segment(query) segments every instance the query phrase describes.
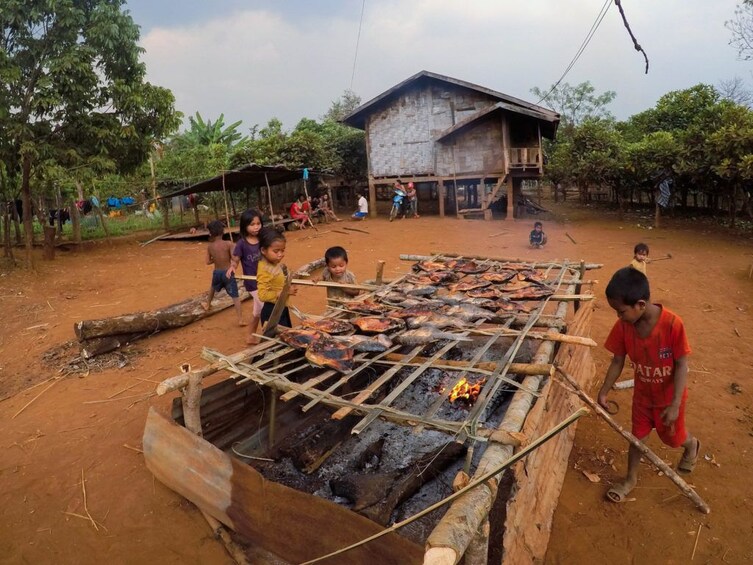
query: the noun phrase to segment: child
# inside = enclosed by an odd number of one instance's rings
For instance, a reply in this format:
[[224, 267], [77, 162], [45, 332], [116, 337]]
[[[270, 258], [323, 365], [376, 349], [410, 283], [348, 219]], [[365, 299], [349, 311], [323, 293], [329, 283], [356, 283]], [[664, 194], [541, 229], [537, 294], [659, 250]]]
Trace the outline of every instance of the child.
[[211, 285], [208, 294], [207, 302], [202, 304], [205, 310], [209, 310], [215, 293], [224, 288], [233, 301], [238, 318], [239, 325], [244, 327], [240, 300], [236, 281], [233, 275], [231, 264], [232, 259], [233, 243], [223, 239], [224, 227], [220, 221], [216, 220], [209, 223], [208, 227], [210, 242], [207, 248], [206, 265], [214, 264], [214, 268]]
[[[270, 318], [275, 304], [284, 286], [287, 274], [287, 269], [281, 262], [285, 255], [286, 243], [285, 237], [276, 230], [270, 227], [260, 229], [258, 236], [261, 256], [257, 270], [258, 295], [263, 304], [260, 318], [263, 325]], [[278, 322], [281, 326], [292, 327], [292, 324], [287, 303]], [[296, 295], [297, 287], [291, 286], [289, 295]]]
[[[635, 381], [632, 408], [632, 433], [640, 440], [644, 440], [654, 427], [663, 442], [671, 447], [683, 447], [684, 452], [677, 466], [679, 472], [690, 473], [695, 467], [700, 451], [700, 442], [686, 430], [684, 418], [687, 392], [688, 356], [691, 352], [682, 321], [679, 317], [661, 305], [650, 303], [649, 281], [644, 274], [630, 267], [617, 270], [605, 290], [609, 304], [617, 313], [618, 318], [605, 343], [605, 347], [614, 355], [598, 396], [598, 403], [606, 408], [608, 394], [623, 369], [627, 354], [634, 365]], [[608, 490], [607, 497], [614, 502], [621, 502], [636, 485], [641, 452], [631, 444], [628, 455], [628, 468], [626, 480]]]
[[534, 222], [534, 229], [530, 232], [529, 241], [531, 247], [536, 248], [542, 248], [547, 243], [547, 239], [546, 235], [543, 231], [543, 224], [539, 221]]
[[647, 275], [647, 271], [646, 266], [648, 261], [649, 249], [648, 245], [644, 243], [638, 243], [634, 248], [634, 257], [629, 266], [639, 271], [645, 275]]
[[[240, 232], [242, 236], [237, 242], [233, 251], [229, 276], [233, 276], [237, 269], [239, 264], [242, 266], [243, 274], [247, 276], [256, 276], [258, 263], [261, 256], [260, 252], [258, 235], [262, 227], [263, 223], [261, 212], [250, 208], [242, 214], [240, 220]], [[249, 334], [246, 340], [246, 344], [253, 345], [258, 344], [260, 339], [255, 335], [259, 324], [261, 311], [263, 306], [258, 296], [257, 282], [253, 280], [243, 280], [244, 286], [253, 298], [253, 310], [251, 320], [249, 324]]]
[[358, 209], [351, 218], [361, 220], [365, 219], [368, 215], [368, 201], [362, 193], [358, 193]]
[[418, 218], [417, 209], [417, 193], [413, 182], [409, 182], [407, 186], [406, 195], [408, 206], [408, 211], [412, 216], [414, 218]]
[[[347, 269], [348, 265], [348, 256], [346, 250], [339, 246], [335, 246], [326, 250], [324, 258], [325, 258], [326, 267], [322, 273], [321, 280], [325, 281], [349, 284], [356, 284], [357, 282], [355, 275]], [[333, 306], [339, 306], [337, 299], [345, 299], [356, 296], [361, 292], [355, 289], [338, 288], [328, 287], [327, 291], [328, 305]]]

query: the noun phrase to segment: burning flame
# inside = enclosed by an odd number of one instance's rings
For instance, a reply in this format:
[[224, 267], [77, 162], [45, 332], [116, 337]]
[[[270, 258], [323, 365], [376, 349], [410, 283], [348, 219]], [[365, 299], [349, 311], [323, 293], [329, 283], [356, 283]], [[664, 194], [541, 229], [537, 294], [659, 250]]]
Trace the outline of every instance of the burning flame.
[[471, 404], [475, 402], [481, 390], [481, 388], [485, 382], [485, 379], [479, 381], [471, 385], [466, 378], [462, 378], [453, 388], [450, 392], [449, 396], [450, 402], [454, 403], [459, 400], [463, 400]]

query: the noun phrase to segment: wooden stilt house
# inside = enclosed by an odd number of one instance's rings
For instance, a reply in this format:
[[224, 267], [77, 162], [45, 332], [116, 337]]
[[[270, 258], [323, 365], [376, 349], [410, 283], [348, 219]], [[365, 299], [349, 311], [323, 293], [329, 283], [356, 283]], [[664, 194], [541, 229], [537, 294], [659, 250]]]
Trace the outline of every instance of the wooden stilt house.
[[390, 210], [394, 181], [414, 182], [418, 191], [420, 212], [455, 213], [459, 218], [476, 215], [491, 219], [495, 208], [502, 214], [505, 208], [498, 202], [506, 197], [507, 218], [512, 219], [522, 180], [540, 178], [543, 172], [542, 138], [554, 139], [560, 115], [548, 109], [472, 83], [426, 71], [421, 71], [362, 105], [344, 118], [343, 123], [366, 131], [370, 211], [372, 215]]

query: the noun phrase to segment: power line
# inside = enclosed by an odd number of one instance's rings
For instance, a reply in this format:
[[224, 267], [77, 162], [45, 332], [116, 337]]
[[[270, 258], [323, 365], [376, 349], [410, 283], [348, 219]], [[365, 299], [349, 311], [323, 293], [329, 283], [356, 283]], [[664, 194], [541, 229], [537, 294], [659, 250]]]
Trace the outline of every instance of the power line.
[[350, 91], [354, 90], [353, 89], [354, 78], [356, 69], [356, 65], [359, 47], [362, 27], [364, 13], [366, 0], [363, 0], [362, 7], [359, 24], [357, 39], [354, 56], [350, 86]]
[[606, 0], [596, 17], [584, 40], [573, 58], [560, 77], [546, 94], [538, 100], [537, 105], [548, 98], [574, 66], [594, 36], [611, 6], [611, 0]]

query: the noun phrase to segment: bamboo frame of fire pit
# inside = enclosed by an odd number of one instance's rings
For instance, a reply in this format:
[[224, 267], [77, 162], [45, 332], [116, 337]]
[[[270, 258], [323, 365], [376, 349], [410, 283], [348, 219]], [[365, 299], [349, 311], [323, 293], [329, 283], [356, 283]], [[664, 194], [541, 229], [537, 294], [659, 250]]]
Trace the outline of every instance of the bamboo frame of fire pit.
[[[211, 365], [165, 380], [156, 388], [159, 395], [182, 389], [219, 370], [226, 370], [239, 383], [252, 382], [275, 391], [274, 395], [287, 403], [302, 396], [304, 412], [320, 405], [334, 410], [333, 419], [341, 419], [357, 413], [362, 418], [352, 427], [352, 433], [360, 433], [378, 419], [412, 427], [417, 434], [428, 428], [449, 434], [459, 442], [482, 443], [488, 446], [475, 472], [476, 477], [502, 459], [512, 456], [513, 446], [495, 441], [494, 430], [483, 429], [479, 424], [500, 386], [517, 389], [498, 429], [504, 434], [520, 432], [528, 414], [551, 370], [551, 364], [556, 345], [585, 348], [593, 343], [587, 337], [562, 334], [569, 303], [592, 299], [592, 295], [581, 295], [579, 291], [586, 271], [600, 266], [582, 262], [556, 261], [537, 263], [516, 259], [511, 260], [436, 253], [431, 256], [400, 256], [405, 260], [446, 261], [450, 259], [472, 259], [476, 262], [520, 270], [543, 269], [549, 286], [555, 294], [529, 302], [537, 306], [525, 315], [515, 314], [493, 319], [491, 328], [480, 331], [472, 328], [458, 333], [459, 337], [480, 336], [471, 360], [460, 362], [442, 358], [458, 343], [449, 340], [427, 356], [421, 356], [426, 345], [393, 347], [381, 353], [360, 353], [354, 356], [355, 367], [345, 375], [325, 368], [302, 382], [293, 381], [294, 373], [312, 370], [303, 354], [274, 339], [229, 356], [206, 349], [202, 355]], [[424, 563], [457, 562], [471, 545], [475, 548], [466, 555], [466, 562], [475, 562], [471, 555], [486, 555], [485, 551], [478, 549], [488, 546], [488, 515], [498, 490], [493, 486], [474, 490], [473, 494], [455, 501], [426, 541], [427, 552]], [[425, 412], [417, 414], [395, 407], [394, 403], [426, 371], [433, 368], [454, 373], [454, 384], [473, 374], [486, 377], [476, 402], [462, 421], [452, 421], [436, 417], [453, 386], [449, 386]], [[348, 391], [348, 399], [342, 394], [345, 385], [354, 383], [353, 378], [372, 366], [386, 368], [381, 375], [361, 390]], [[526, 339], [542, 340], [531, 363], [514, 363], [515, 356]], [[502, 338], [513, 340], [502, 360], [484, 363], [481, 358]], [[406, 275], [358, 298], [378, 299], [378, 295], [406, 281]], [[376, 392], [389, 385], [392, 391], [377, 402], [369, 402]], [[555, 306], [555, 315], [545, 315], [544, 310], [551, 301]], [[390, 383], [400, 374], [401, 381], [396, 386]], [[348, 312], [342, 311], [334, 316], [345, 318]], [[467, 525], [457, 529], [462, 520]], [[269, 426], [274, 427], [274, 414]], [[511, 378], [517, 374], [523, 379]]]

